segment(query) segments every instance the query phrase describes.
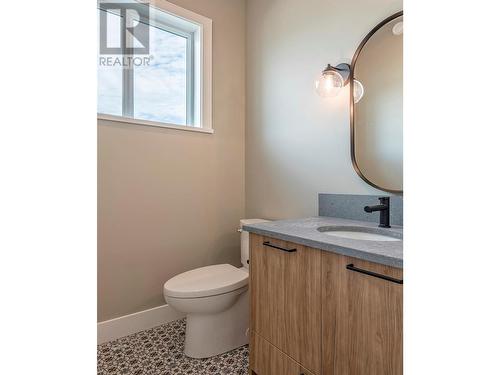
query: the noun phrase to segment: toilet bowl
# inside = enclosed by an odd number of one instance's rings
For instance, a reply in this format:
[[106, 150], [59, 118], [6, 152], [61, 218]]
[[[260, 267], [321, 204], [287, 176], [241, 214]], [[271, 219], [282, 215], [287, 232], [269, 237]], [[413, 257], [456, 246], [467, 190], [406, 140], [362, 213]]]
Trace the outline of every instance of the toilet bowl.
[[[182, 273], [168, 280], [164, 285], [163, 291], [166, 302], [175, 309], [186, 314], [186, 330], [184, 351], [187, 356], [194, 358], [206, 358], [232, 350], [248, 343], [249, 308], [248, 285], [249, 233], [241, 230], [241, 262], [244, 267], [238, 268], [228, 264], [219, 264], [199, 268]], [[240, 225], [262, 222], [267, 220], [256, 219], [240, 220]]]
[[164, 287], [164, 294], [166, 302], [176, 310], [186, 313], [187, 317], [186, 325], [185, 346], [184, 351], [187, 356], [195, 358], [205, 358], [220, 354], [246, 344], [248, 340], [246, 333], [249, 318], [248, 303], [248, 270], [240, 269], [228, 264], [222, 264], [199, 268], [176, 276], [168, 281]]

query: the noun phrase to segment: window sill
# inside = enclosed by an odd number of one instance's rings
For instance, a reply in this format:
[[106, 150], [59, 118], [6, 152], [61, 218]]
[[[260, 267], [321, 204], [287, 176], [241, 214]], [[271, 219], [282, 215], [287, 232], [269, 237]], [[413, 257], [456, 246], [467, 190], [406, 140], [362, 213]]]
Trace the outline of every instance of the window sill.
[[99, 120], [103, 120], [108, 121], [125, 123], [133, 125], [149, 126], [180, 130], [185, 131], [198, 132], [210, 134], [214, 134], [214, 129], [210, 129], [198, 127], [179, 125], [164, 123], [153, 121], [138, 119], [131, 118], [120, 116], [111, 115], [103, 114], [98, 113], [97, 118]]

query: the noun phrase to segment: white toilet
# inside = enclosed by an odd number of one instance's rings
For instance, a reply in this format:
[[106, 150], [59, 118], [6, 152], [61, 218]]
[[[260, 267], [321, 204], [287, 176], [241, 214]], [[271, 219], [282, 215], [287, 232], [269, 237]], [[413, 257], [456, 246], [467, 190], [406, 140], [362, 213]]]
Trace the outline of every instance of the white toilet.
[[[187, 356], [194, 358], [206, 358], [226, 352], [248, 343], [247, 331], [249, 322], [248, 273], [249, 249], [249, 233], [241, 230], [241, 262], [244, 267], [238, 268], [228, 264], [222, 264], [207, 266], [188, 271], [173, 277], [164, 284], [164, 296], [167, 303], [175, 309], [187, 314], [185, 345], [184, 351]], [[267, 221], [260, 219], [240, 220], [240, 227], [246, 224], [251, 224]]]

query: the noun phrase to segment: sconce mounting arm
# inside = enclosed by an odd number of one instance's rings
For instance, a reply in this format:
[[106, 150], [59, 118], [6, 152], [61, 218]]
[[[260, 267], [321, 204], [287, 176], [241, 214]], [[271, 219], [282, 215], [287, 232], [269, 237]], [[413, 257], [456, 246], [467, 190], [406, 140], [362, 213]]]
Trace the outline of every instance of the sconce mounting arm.
[[342, 64], [339, 64], [334, 67], [332, 65], [328, 64], [326, 68], [323, 71], [323, 73], [327, 73], [329, 71], [335, 71], [339, 73], [342, 77], [344, 84], [348, 83], [351, 76], [351, 68], [349, 64], [345, 63], [340, 63]]

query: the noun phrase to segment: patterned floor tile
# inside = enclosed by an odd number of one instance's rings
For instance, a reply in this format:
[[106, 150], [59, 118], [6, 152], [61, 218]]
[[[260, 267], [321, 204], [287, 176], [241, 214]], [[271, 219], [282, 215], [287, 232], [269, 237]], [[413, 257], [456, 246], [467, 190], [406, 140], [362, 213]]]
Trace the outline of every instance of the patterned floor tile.
[[183, 352], [184, 347], [185, 319], [182, 319], [109, 342], [97, 346], [97, 369], [98, 375], [171, 375], [200, 374], [223, 375], [246, 375], [248, 371], [248, 346], [244, 346], [227, 353], [206, 359], [194, 359], [185, 356]]

